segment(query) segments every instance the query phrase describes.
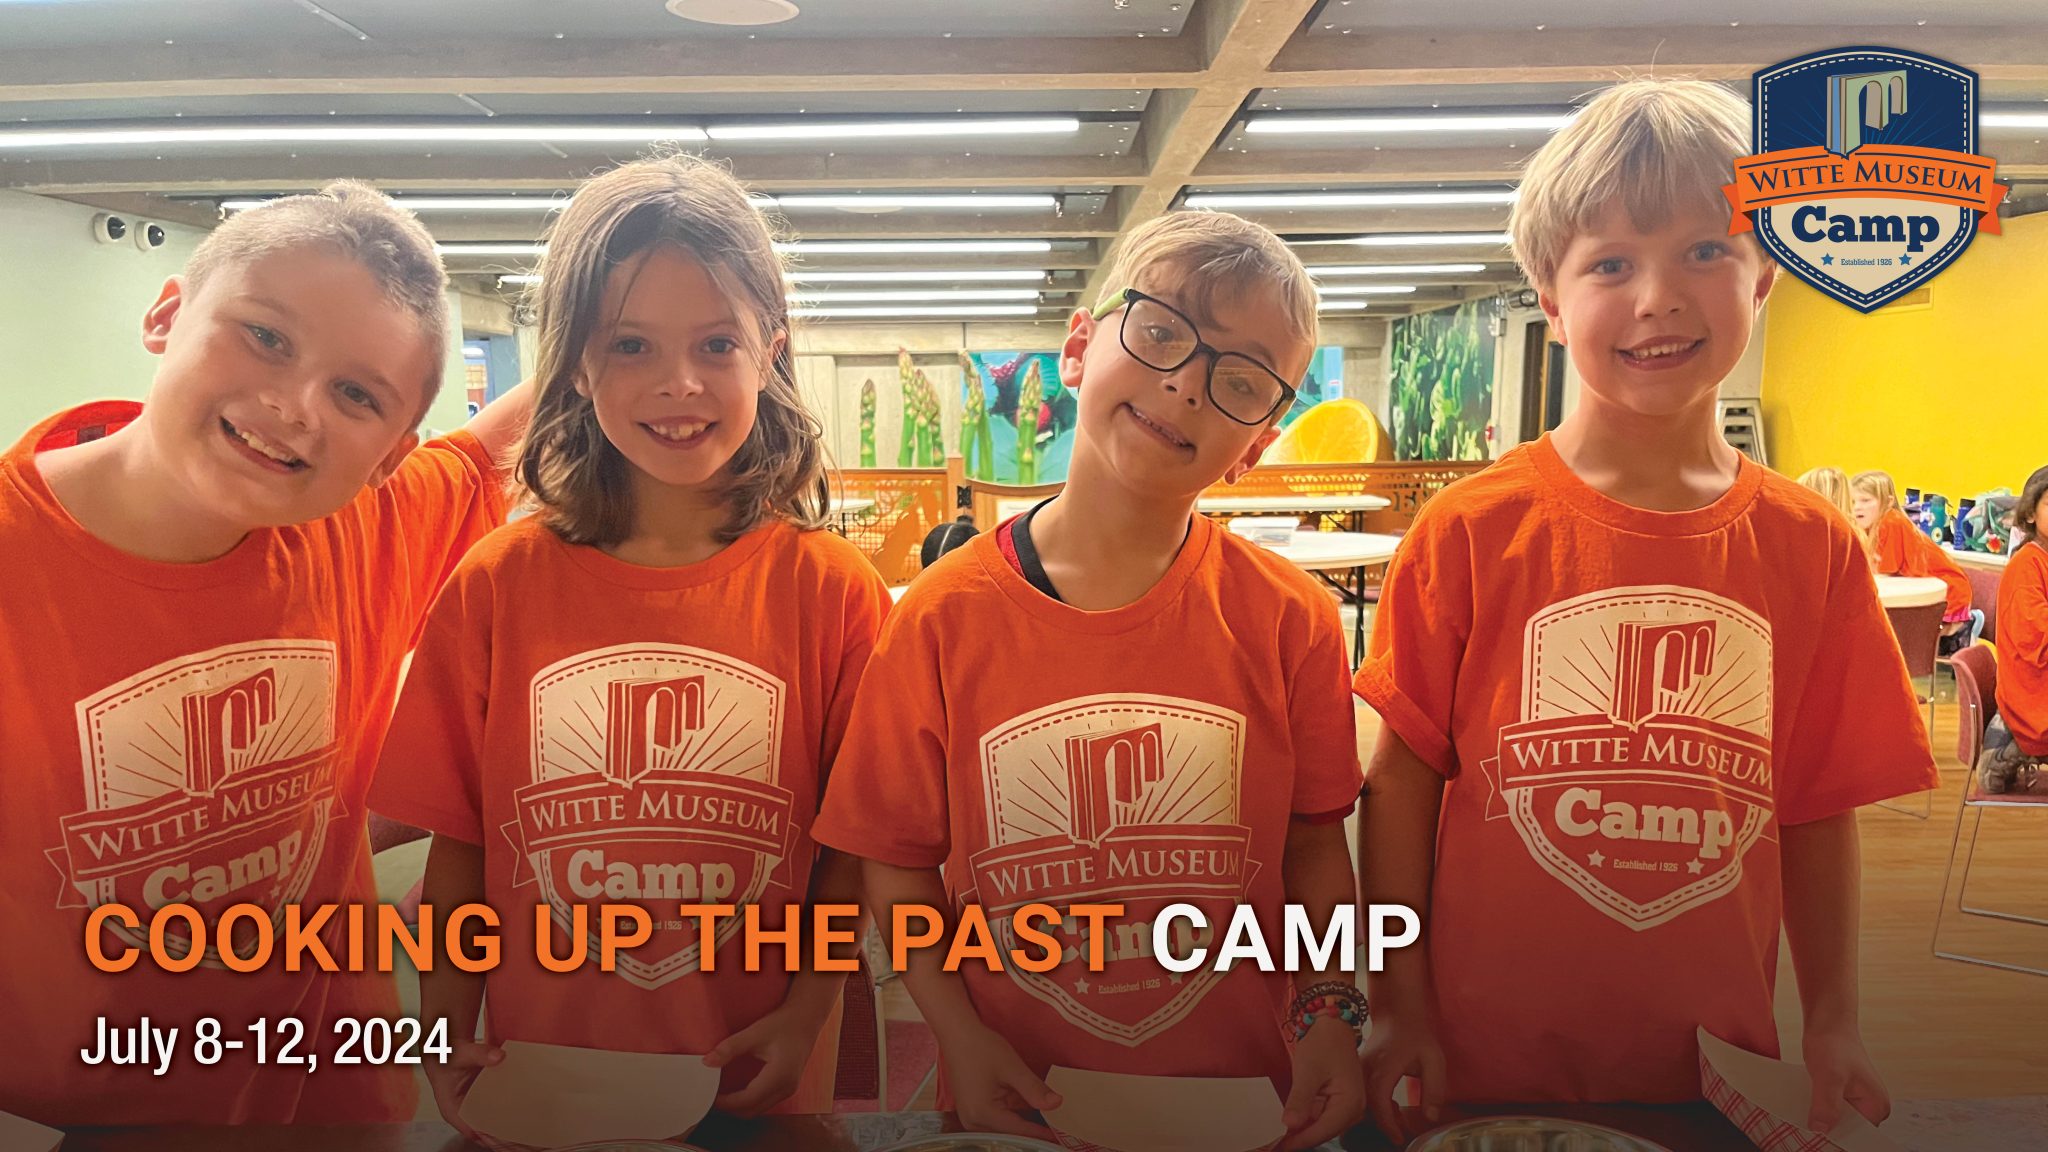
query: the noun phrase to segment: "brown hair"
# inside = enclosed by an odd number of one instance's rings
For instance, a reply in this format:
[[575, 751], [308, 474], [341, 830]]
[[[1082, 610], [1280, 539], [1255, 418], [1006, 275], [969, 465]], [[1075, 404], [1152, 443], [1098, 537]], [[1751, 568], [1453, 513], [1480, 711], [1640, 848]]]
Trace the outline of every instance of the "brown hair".
[[822, 526], [830, 498], [817, 421], [804, 405], [795, 381], [792, 341], [786, 338], [768, 364], [760, 363], [777, 335], [791, 332], [782, 266], [767, 224], [742, 185], [723, 168], [695, 156], [675, 155], [636, 160], [583, 184], [552, 228], [534, 294], [539, 326], [535, 413], [518, 453], [517, 476], [549, 526], [572, 544], [614, 544], [631, 534], [634, 514], [629, 462], [601, 431], [592, 401], [575, 389], [586, 347], [601, 322], [600, 307], [609, 278], [616, 269], [660, 245], [674, 246], [701, 263], [752, 323], [748, 350], [766, 375], [752, 432], [727, 465], [728, 518], [716, 535], [727, 543], [774, 516], [808, 529]]
[[2025, 539], [2041, 540], [2041, 528], [2036, 519], [2036, 513], [2042, 499], [2048, 495], [2048, 465], [2034, 471], [2025, 482], [2014, 515], [2014, 521]]
[[1318, 297], [1311, 277], [1295, 253], [1270, 230], [1230, 213], [1187, 209], [1157, 217], [1133, 229], [1115, 249], [1103, 279], [1103, 303], [1113, 294], [1135, 286], [1138, 277], [1163, 265], [1175, 272], [1175, 286], [1194, 295], [1187, 303], [1201, 311], [1212, 313], [1217, 294], [1278, 290], [1293, 334], [1313, 348], [1318, 332]]
[[1598, 94], [1528, 160], [1508, 222], [1514, 255], [1531, 283], [1544, 292], [1552, 286], [1561, 259], [1573, 236], [1589, 229], [1610, 205], [1620, 205], [1638, 229], [1646, 232], [1665, 224], [1676, 212], [1694, 207], [1725, 216], [1731, 209], [1721, 188], [1733, 180], [1734, 161], [1750, 153], [1750, 105], [1720, 84], [1690, 79], [1636, 78], [1615, 85]]
[[414, 317], [430, 347], [432, 366], [415, 424], [425, 416], [441, 386], [449, 314], [445, 293], [448, 282], [433, 239], [414, 215], [363, 181], [345, 180], [331, 183], [317, 193], [282, 197], [230, 217], [199, 244], [182, 270], [187, 294], [196, 296], [208, 280], [230, 265], [247, 264], [282, 251], [303, 247], [325, 247], [358, 262], [372, 275], [390, 301]]

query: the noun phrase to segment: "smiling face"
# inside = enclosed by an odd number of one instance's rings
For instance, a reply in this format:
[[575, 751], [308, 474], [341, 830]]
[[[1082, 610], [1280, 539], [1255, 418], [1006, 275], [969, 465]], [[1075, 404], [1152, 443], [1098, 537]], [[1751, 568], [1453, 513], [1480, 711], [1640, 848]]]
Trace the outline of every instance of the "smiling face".
[[220, 268], [189, 296], [181, 279], [170, 280], [144, 320], [144, 346], [162, 357], [142, 416], [168, 481], [220, 521], [244, 530], [317, 521], [347, 505], [367, 484], [383, 482], [417, 440], [412, 433], [427, 399], [428, 381], [439, 375], [435, 346], [412, 314], [391, 300], [368, 270], [351, 258], [316, 247], [300, 247]]
[[[1084, 474], [1097, 464], [1131, 490], [1153, 497], [1194, 498], [1205, 488], [1248, 469], [1277, 434], [1271, 424], [1286, 407], [1258, 426], [1242, 424], [1217, 411], [1204, 386], [1212, 358], [1200, 352], [1171, 373], [1152, 369], [1129, 353], [1118, 336], [1129, 304], [1097, 321], [1084, 310], [1074, 315], [1060, 363], [1063, 379], [1078, 397], [1078, 429], [1073, 452], [1075, 464]], [[1285, 303], [1275, 291], [1218, 292], [1210, 303], [1171, 287], [1177, 280], [1165, 268], [1139, 274], [1137, 287], [1195, 321], [1202, 341], [1222, 351], [1241, 353], [1271, 367], [1284, 380], [1300, 380], [1314, 348], [1294, 332]]]
[[1728, 236], [1728, 215], [1695, 208], [1678, 213], [1649, 232], [1639, 230], [1626, 211], [1612, 205], [1564, 247], [1553, 282], [1539, 299], [1560, 341], [1566, 345], [1588, 396], [1609, 407], [1646, 417], [1669, 417], [1710, 403], [1747, 347], [1759, 308], [1769, 293], [1775, 270], [1751, 241]]
[[575, 389], [591, 401], [604, 436], [643, 477], [663, 485], [688, 489], [714, 485], [753, 430], [759, 396], [766, 380], [762, 365], [772, 360], [783, 335], [757, 357], [751, 325], [744, 321], [725, 290], [702, 264], [674, 246], [659, 246], [630, 259], [610, 273], [602, 298], [598, 324], [585, 347]]

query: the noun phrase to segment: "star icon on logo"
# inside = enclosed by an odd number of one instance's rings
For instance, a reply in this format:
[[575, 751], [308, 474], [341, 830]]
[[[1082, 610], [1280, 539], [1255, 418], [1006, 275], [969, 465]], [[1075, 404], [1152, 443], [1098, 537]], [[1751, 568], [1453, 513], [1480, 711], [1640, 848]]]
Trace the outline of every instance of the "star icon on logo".
[[1910, 266], [1912, 262], [1912, 259], [1910, 255], [1900, 255], [1898, 262], [1901, 266]]
[[1831, 254], [1822, 254], [1820, 261], [1822, 265], [1832, 265], [1832, 258]]
[[1597, 868], [1603, 866], [1605, 858], [1603, 854], [1597, 850], [1589, 855], [1588, 859], [1591, 866]]
[[1688, 872], [1693, 875], [1700, 875], [1703, 871], [1704, 866], [1702, 861], [1696, 858], [1687, 863]]
[[1089, 987], [1085, 977], [1077, 979], [1074, 985], [1077, 994], [1086, 995]]
[[1183, 973], [1174, 972], [1169, 974], [1169, 982], [1173, 985], [1181, 985], [1183, 982]]

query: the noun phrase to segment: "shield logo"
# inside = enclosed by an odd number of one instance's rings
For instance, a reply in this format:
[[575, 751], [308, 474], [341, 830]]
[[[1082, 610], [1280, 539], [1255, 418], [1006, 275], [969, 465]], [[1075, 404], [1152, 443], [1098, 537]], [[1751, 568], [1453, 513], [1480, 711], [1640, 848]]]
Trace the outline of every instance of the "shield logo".
[[985, 735], [980, 746], [988, 823], [986, 847], [972, 856], [973, 885], [960, 898], [981, 904], [992, 922], [1027, 904], [1119, 903], [1126, 910], [1105, 945], [1103, 971], [1088, 971], [1088, 944], [1077, 924], [1063, 925], [1065, 962], [1047, 972], [1006, 971], [1027, 993], [1047, 1003], [1071, 1024], [1100, 1038], [1133, 1047], [1189, 1015], [1223, 975], [1210, 966], [1185, 975], [1168, 974], [1150, 953], [1150, 925], [1167, 906], [1181, 902], [1199, 907], [1211, 925], [1225, 924], [1246, 896], [1255, 866], [1248, 856], [1250, 834], [1239, 813], [1244, 719], [1234, 712], [1193, 700], [1136, 694], [1080, 697], [1026, 713]]
[[[656, 930], [648, 942], [620, 956], [615, 974], [640, 988], [653, 989], [698, 969], [707, 943], [715, 950], [741, 929], [740, 917], [723, 918], [712, 941], [700, 940], [696, 920], [676, 918], [677, 904], [756, 904], [771, 884], [791, 885], [795, 796], [779, 782], [784, 685], [778, 677], [719, 653], [677, 645], [639, 643], [586, 652], [544, 668], [532, 681], [531, 781], [515, 791], [515, 819], [502, 828], [515, 853], [515, 884], [537, 884], [560, 931], [572, 930], [577, 906], [588, 906], [587, 940], [596, 951], [602, 904], [637, 904], [647, 910]], [[780, 925], [780, 913], [764, 908], [764, 922]]]
[[1754, 155], [1736, 163], [1736, 181], [1725, 189], [1736, 212], [1730, 233], [1753, 229], [1762, 244], [1783, 268], [1811, 286], [1866, 314], [1925, 284], [1961, 256], [1979, 231], [1998, 232], [1996, 208], [2006, 189], [1994, 183], [1995, 162], [1977, 154], [1978, 77], [1973, 71], [1918, 53], [1882, 47], [1851, 47], [1818, 52], [1783, 62], [1755, 74], [1753, 88]]
[[[337, 791], [335, 645], [319, 640], [265, 640], [225, 646], [165, 662], [108, 687], [76, 704], [87, 808], [60, 821], [63, 843], [47, 855], [63, 877], [59, 907], [125, 903], [143, 915], [170, 904], [191, 904], [210, 922], [231, 905], [250, 903], [267, 911], [274, 930], [281, 931], [286, 907], [307, 897], [323, 855], [331, 820], [342, 812]], [[181, 921], [167, 922], [167, 948], [179, 956], [192, 948]], [[128, 929], [111, 922], [106, 929], [136, 948], [147, 948], [148, 928]], [[255, 926], [244, 922], [233, 943], [244, 956], [255, 946]], [[207, 967], [222, 967], [217, 939], [201, 958]]]

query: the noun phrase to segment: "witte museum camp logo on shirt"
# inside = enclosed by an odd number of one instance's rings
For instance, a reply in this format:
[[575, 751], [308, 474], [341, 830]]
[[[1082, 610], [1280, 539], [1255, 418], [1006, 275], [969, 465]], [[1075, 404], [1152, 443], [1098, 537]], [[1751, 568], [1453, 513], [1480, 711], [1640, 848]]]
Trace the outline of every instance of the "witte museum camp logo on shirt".
[[1744, 857], [1760, 838], [1774, 834], [1771, 754], [1772, 670], [1769, 625], [1742, 605], [1701, 591], [1675, 586], [1645, 586], [1590, 593], [1554, 605], [1530, 619], [1525, 631], [1521, 720], [1501, 730], [1498, 755], [1481, 766], [1491, 786], [1488, 817], [1509, 819], [1538, 865], [1603, 913], [1636, 930], [1652, 928], [1725, 895], [1741, 883]]
[[[150, 911], [172, 904], [191, 904], [210, 922], [231, 905], [249, 903], [269, 911], [274, 928], [281, 926], [285, 907], [304, 898], [322, 854], [336, 803], [335, 646], [327, 641], [268, 640], [226, 646], [161, 663], [77, 703], [87, 809], [60, 820], [61, 844], [46, 853], [63, 877], [58, 902], [61, 908], [126, 903], [147, 923]], [[168, 942], [175, 955], [188, 952], [191, 940], [174, 921]], [[147, 930], [107, 927], [135, 947], [147, 947]], [[217, 945], [206, 952], [205, 964], [219, 966]], [[253, 927], [234, 942], [246, 952]]]
[[[544, 668], [531, 683], [531, 781], [515, 792], [516, 818], [501, 829], [515, 850], [515, 885], [538, 884], [559, 926], [568, 930], [575, 905], [587, 905], [590, 947], [598, 947], [598, 904], [635, 903], [649, 910], [656, 928], [652, 940], [618, 959], [617, 974], [638, 987], [652, 989], [698, 969], [703, 945], [694, 920], [677, 919], [677, 904], [744, 904], [756, 902], [771, 882], [791, 888], [793, 794], [778, 784], [785, 691], [782, 681], [758, 668], [717, 653], [678, 645], [635, 643], [587, 652]], [[740, 930], [740, 917], [719, 920], [713, 949]]]
[[1149, 695], [1102, 695], [1073, 699], [1020, 716], [983, 736], [980, 756], [987, 801], [987, 847], [971, 856], [972, 883], [962, 900], [982, 903], [989, 918], [1006, 933], [1010, 913], [1028, 904], [1122, 903], [1126, 914], [1108, 929], [1103, 971], [1089, 972], [1087, 942], [1078, 932], [1054, 932], [1067, 943], [1060, 966], [1041, 974], [1010, 968], [1009, 976], [1080, 1029], [1105, 1039], [1133, 1046], [1184, 1018], [1222, 976], [1211, 967], [1186, 975], [1170, 974], [1152, 958], [1150, 925], [1167, 905], [1184, 902], [1201, 907], [1211, 925], [1226, 923], [1247, 892], [1256, 864], [1248, 859], [1249, 831], [1240, 815], [1244, 722], [1240, 714], [1196, 701]]

